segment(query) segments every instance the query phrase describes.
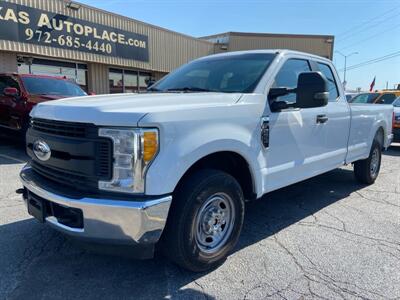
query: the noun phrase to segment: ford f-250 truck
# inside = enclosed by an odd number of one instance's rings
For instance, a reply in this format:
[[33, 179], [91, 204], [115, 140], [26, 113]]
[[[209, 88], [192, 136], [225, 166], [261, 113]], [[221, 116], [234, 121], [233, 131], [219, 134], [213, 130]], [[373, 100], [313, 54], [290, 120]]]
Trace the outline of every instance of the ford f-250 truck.
[[378, 176], [381, 160], [381, 150], [389, 146], [392, 138], [392, 107], [375, 105], [348, 105], [337, 73], [331, 61], [318, 56], [286, 50], [260, 50], [215, 55], [199, 59], [183, 66], [155, 84], [144, 94], [107, 95], [66, 99], [39, 104], [31, 113], [32, 121], [27, 133], [27, 150], [32, 160], [22, 169], [23, 196], [27, 204], [29, 214], [70, 236], [115, 244], [129, 244], [141, 248], [145, 256], [152, 256], [155, 244], [174, 262], [192, 271], [204, 271], [219, 265], [234, 247], [239, 237], [244, 219], [245, 201], [260, 198], [267, 193], [353, 162], [356, 179], [366, 184], [372, 184]]

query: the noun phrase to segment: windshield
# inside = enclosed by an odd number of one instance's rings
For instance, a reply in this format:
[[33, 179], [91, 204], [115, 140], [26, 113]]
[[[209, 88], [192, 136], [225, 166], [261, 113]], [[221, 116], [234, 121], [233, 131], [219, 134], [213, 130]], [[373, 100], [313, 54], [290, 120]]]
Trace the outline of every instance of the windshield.
[[393, 102], [393, 106], [398, 107], [400, 107], [400, 97], [396, 98], [397, 99]]
[[350, 102], [353, 103], [374, 103], [374, 102], [377, 98], [380, 95], [377, 93], [363, 93], [365, 94], [360, 94], [354, 97]]
[[219, 57], [212, 57], [192, 62], [178, 69], [150, 88], [149, 91], [171, 92], [175, 91], [192, 92], [214, 92], [237, 93], [252, 93], [275, 56], [274, 54], [268, 54], [258, 53], [256, 54], [242, 54]]
[[25, 87], [29, 94], [34, 95], [53, 95], [70, 97], [79, 96], [83, 96], [87, 95], [78, 85], [66, 80], [55, 79], [51, 78], [29, 77], [21, 77]]

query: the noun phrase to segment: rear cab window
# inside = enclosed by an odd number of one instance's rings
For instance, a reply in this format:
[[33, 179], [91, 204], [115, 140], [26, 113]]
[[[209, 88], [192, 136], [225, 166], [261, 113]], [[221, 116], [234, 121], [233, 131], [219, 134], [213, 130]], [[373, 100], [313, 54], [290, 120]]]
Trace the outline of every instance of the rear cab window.
[[333, 74], [333, 72], [330, 66], [326, 64], [319, 62], [317, 62], [318, 67], [321, 73], [325, 76], [328, 81], [329, 101], [332, 102], [337, 100], [339, 96], [338, 87], [337, 88], [337, 83]]

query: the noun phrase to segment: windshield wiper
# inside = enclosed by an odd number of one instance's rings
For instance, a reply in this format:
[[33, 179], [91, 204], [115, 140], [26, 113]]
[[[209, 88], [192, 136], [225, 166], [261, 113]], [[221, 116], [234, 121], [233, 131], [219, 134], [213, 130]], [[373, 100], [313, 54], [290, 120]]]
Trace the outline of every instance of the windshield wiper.
[[215, 91], [207, 89], [205, 89], [197, 87], [180, 87], [176, 88], [171, 88], [166, 90], [168, 91], [175, 92], [173, 91], [182, 92], [215, 92]]

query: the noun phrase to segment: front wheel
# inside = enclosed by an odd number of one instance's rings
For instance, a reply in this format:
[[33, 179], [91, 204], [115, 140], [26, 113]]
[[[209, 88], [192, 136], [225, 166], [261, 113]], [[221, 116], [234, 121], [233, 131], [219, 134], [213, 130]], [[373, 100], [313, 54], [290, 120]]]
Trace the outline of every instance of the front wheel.
[[380, 143], [376, 140], [374, 140], [371, 148], [369, 157], [366, 159], [358, 161], [354, 163], [354, 173], [357, 180], [362, 183], [370, 184], [374, 183], [379, 174], [381, 163], [381, 151], [382, 147]]
[[196, 272], [209, 270], [221, 264], [235, 245], [239, 237], [243, 223], [244, 215], [244, 199], [242, 190], [238, 182], [230, 175], [224, 172], [216, 170], [201, 170], [186, 178], [176, 191], [162, 241], [163, 250], [170, 259], [186, 269]]

